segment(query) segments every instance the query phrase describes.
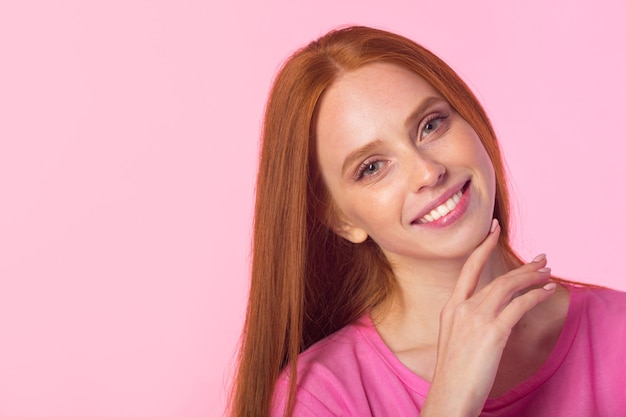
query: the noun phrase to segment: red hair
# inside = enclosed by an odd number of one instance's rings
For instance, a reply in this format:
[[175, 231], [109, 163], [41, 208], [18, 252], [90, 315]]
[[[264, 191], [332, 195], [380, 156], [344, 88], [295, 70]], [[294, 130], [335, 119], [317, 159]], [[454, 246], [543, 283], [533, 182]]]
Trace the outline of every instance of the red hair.
[[331, 32], [298, 51], [286, 62], [276, 78], [267, 103], [256, 192], [251, 286], [237, 374], [231, 401], [231, 414], [237, 417], [268, 416], [275, 382], [282, 368], [289, 366], [291, 377], [291, 393], [287, 410], [291, 409], [295, 388], [297, 355], [310, 345], [343, 327], [386, 299], [393, 289], [393, 275], [389, 264], [377, 245], [369, 239], [361, 244], [353, 244], [336, 235], [331, 229], [333, 213], [332, 201], [319, 173], [315, 152], [315, 128], [316, 112], [321, 96], [341, 74], [374, 62], [388, 62], [410, 70], [432, 85], [473, 128], [480, 138], [493, 164], [496, 177], [496, 192], [494, 214], [502, 228], [499, 243], [501, 251], [512, 265], [522, 263], [509, 242], [509, 200], [502, 157], [493, 129], [484, 110], [469, 88], [449, 66], [431, 52], [412, 41], [396, 34], [365, 27], [351, 27]]

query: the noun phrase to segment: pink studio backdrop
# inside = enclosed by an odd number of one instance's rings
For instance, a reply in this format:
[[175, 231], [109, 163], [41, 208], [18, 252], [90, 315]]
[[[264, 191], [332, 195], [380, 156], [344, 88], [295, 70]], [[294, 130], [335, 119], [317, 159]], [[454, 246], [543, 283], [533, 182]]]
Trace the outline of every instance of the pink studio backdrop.
[[516, 200], [517, 246], [526, 258], [545, 251], [556, 275], [626, 290], [623, 266], [626, 228], [624, 104], [626, 100], [625, 8], [617, 1], [404, 1], [320, 0], [313, 2], [280, 0], [219, 2], [211, 0], [130, 1], [26, 0], [0, 4], [0, 417], [222, 416], [245, 306], [249, 266], [249, 244], [259, 128], [266, 95], [277, 66], [297, 47], [340, 24], [359, 23], [389, 29], [412, 37], [441, 55], [471, 84], [487, 108], [499, 134], [511, 172]]

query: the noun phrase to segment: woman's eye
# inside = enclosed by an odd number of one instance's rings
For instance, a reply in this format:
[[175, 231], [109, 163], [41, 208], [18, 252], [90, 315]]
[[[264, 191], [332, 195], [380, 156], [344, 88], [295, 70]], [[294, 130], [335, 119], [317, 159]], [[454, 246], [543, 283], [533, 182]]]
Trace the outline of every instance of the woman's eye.
[[435, 131], [439, 126], [442, 122], [443, 118], [439, 117], [438, 117], [428, 121], [425, 123], [421, 132], [421, 136], [422, 138]]
[[360, 167], [357, 173], [357, 180], [363, 177], [375, 175], [380, 169], [383, 162], [381, 161], [369, 161], [363, 163]]

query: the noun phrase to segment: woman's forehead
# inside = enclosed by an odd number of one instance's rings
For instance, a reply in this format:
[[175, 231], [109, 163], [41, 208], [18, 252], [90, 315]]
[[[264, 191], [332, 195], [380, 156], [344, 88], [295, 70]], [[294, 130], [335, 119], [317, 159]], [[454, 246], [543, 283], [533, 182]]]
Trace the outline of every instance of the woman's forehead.
[[317, 133], [321, 135], [337, 133], [337, 129], [362, 130], [378, 121], [383, 117], [394, 119], [388, 121], [403, 125], [418, 105], [426, 100], [442, 99], [440, 94], [428, 83], [422, 78], [410, 71], [397, 65], [386, 63], [373, 63], [345, 73], [332, 84], [321, 99], [317, 120]]

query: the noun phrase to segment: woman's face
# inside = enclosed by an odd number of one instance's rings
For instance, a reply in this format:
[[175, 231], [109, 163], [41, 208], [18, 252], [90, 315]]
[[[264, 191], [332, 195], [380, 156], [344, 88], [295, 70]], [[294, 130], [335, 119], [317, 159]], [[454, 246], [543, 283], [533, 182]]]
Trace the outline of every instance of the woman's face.
[[321, 100], [317, 122], [317, 151], [321, 173], [334, 201], [337, 215], [335, 231], [350, 241], [358, 243], [370, 236], [381, 248], [391, 263], [449, 258], [465, 258], [488, 233], [494, 208], [495, 180], [493, 166], [478, 136], [466, 121], [455, 112], [439, 93], [420, 77], [398, 66], [382, 63], [374, 63], [344, 74], [327, 91]]

